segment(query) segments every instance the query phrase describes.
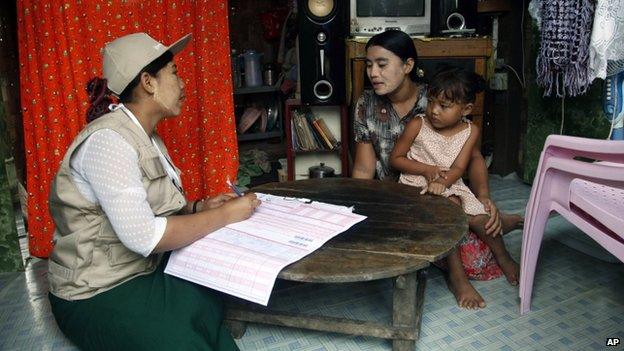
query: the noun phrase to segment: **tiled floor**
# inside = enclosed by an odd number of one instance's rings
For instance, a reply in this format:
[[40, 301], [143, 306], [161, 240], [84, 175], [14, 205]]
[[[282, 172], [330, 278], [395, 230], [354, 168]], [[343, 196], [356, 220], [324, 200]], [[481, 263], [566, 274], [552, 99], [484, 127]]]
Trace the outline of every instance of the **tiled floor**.
[[[522, 317], [518, 314], [518, 290], [503, 279], [474, 283], [489, 305], [484, 310], [468, 311], [457, 308], [454, 298], [448, 291], [440, 271], [434, 268], [430, 269], [426, 292], [421, 337], [417, 345], [417, 350], [581, 350], [624, 349], [623, 345], [609, 349], [605, 344], [608, 337], [624, 338], [624, 265], [605, 262], [579, 252], [560, 243], [552, 238], [573, 233], [574, 229], [559, 218], [552, 218], [549, 223], [540, 258], [535, 284], [532, 312]], [[25, 273], [0, 274], [0, 350], [72, 350], [76, 349], [59, 332], [51, 315], [46, 296], [45, 261], [31, 261]], [[367, 284], [311, 285], [272, 300], [288, 310], [386, 322], [390, 321], [391, 286], [389, 281], [384, 280]], [[391, 344], [384, 340], [366, 337], [357, 337], [251, 324], [239, 344], [242, 350], [391, 350]], [[529, 187], [512, 178], [492, 177], [491, 183], [493, 196], [499, 207], [510, 212], [522, 212], [529, 194]], [[506, 235], [505, 240], [512, 255], [517, 259], [520, 255], [521, 233], [517, 231]]]

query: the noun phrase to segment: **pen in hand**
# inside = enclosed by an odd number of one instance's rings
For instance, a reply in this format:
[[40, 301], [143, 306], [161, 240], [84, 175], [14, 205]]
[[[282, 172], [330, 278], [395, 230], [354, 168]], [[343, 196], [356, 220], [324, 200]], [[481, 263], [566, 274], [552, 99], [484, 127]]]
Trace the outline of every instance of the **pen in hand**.
[[237, 186], [236, 186], [230, 181], [229, 176], [226, 180], [226, 183], [230, 188], [238, 197], [242, 197], [244, 195]]

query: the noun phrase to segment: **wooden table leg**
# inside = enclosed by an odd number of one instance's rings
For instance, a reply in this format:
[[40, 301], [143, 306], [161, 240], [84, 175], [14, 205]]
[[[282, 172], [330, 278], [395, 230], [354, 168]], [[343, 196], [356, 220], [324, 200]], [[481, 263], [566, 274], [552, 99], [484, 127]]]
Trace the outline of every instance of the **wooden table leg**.
[[426, 268], [416, 272], [399, 276], [395, 278], [393, 292], [393, 327], [404, 328], [409, 328], [414, 330], [415, 339], [393, 339], [393, 351], [413, 351], [415, 348], [415, 344], [419, 337], [420, 328], [426, 281]]
[[251, 303], [243, 304], [232, 303], [226, 305], [224, 321], [230, 330], [233, 338], [241, 338], [245, 332], [247, 322], [307, 329], [320, 331], [370, 336], [393, 340], [393, 351], [399, 351], [408, 350], [413, 351], [419, 335], [426, 282], [426, 268], [421, 270], [394, 278], [393, 297], [393, 321], [391, 325], [374, 322], [299, 313], [292, 313], [274, 310], [270, 307], [262, 307]]

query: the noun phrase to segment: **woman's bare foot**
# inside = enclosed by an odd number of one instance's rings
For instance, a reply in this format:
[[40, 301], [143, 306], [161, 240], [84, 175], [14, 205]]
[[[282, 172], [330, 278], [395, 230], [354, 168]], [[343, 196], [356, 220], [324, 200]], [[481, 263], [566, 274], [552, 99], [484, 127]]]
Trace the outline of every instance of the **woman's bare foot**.
[[522, 229], [524, 224], [524, 219], [522, 216], [515, 214], [507, 214], [501, 213], [501, 218], [503, 234], [506, 234], [511, 231], [518, 229]]
[[510, 285], [514, 286], [518, 285], [520, 272], [519, 266], [507, 252], [501, 257], [495, 257], [506, 278]]
[[469, 309], [477, 309], [486, 307], [485, 301], [472, 285], [466, 277], [454, 277], [450, 273], [447, 281], [450, 290], [454, 295], [457, 301], [459, 307]]

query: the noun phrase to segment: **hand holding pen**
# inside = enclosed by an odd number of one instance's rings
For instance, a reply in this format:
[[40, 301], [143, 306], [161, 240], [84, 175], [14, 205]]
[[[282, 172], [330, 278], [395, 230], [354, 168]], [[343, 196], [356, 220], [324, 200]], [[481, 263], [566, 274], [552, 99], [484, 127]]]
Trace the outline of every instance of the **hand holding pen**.
[[230, 188], [238, 197], [242, 197], [244, 194], [238, 187], [231, 182], [229, 176], [226, 180], [226, 183]]
[[228, 222], [232, 223], [247, 219], [252, 215], [256, 207], [260, 206], [260, 202], [254, 193], [243, 194], [228, 178], [226, 182], [231, 189], [237, 196], [237, 197], [228, 201], [223, 205], [227, 207], [228, 217]]

